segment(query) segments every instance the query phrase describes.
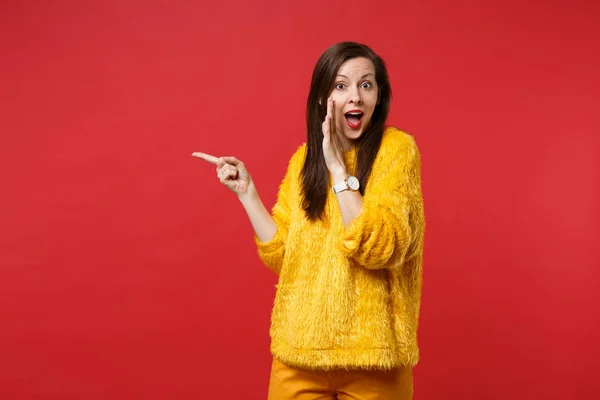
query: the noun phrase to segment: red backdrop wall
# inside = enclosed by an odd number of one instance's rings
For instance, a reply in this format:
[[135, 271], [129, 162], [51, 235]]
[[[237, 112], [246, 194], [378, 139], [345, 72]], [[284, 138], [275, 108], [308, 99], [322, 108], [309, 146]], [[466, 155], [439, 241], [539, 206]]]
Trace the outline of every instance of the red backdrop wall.
[[415, 371], [416, 399], [588, 399], [598, 394], [600, 267], [598, 70], [599, 6], [593, 1], [330, 1], [324, 2], [232, 1], [216, 2], [126, 0], [95, 2], [1, 2], [0, 20], [0, 399], [265, 399], [270, 365], [268, 328], [276, 277], [262, 267], [255, 253], [250, 226], [238, 201], [217, 182], [213, 168], [189, 156], [193, 150], [240, 157], [249, 167], [267, 206], [272, 205], [289, 156], [304, 139], [304, 108], [312, 69], [320, 53], [339, 40], [356, 40], [369, 44], [387, 60], [395, 96], [389, 123], [414, 134], [421, 149], [427, 225], [420, 341], [423, 359]]

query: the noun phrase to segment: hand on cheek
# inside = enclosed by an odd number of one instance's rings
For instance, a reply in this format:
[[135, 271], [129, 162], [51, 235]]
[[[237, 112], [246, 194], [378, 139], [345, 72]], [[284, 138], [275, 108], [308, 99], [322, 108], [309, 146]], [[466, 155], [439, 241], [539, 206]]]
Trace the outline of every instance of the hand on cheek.
[[335, 180], [345, 179], [346, 175], [346, 169], [343, 158], [343, 152], [342, 145], [338, 136], [338, 132], [335, 115], [335, 103], [332, 97], [329, 97], [327, 105], [327, 114], [322, 125], [323, 137], [323, 153], [327, 167]]

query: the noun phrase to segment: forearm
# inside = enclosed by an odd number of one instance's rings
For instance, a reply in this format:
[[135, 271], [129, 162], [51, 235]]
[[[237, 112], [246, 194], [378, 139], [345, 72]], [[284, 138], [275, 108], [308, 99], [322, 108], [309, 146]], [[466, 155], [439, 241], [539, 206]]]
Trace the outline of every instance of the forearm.
[[[353, 220], [359, 215], [363, 204], [363, 197], [359, 191], [347, 190], [340, 192], [336, 195], [342, 218], [345, 227], [348, 227]], [[332, 176], [333, 182], [340, 182], [347, 178], [347, 173], [343, 172], [333, 173]]]
[[269, 242], [274, 238], [277, 231], [277, 226], [274, 219], [264, 205], [253, 183], [246, 193], [240, 194], [238, 197], [244, 208], [250, 220], [252, 226], [259, 241], [264, 242]]

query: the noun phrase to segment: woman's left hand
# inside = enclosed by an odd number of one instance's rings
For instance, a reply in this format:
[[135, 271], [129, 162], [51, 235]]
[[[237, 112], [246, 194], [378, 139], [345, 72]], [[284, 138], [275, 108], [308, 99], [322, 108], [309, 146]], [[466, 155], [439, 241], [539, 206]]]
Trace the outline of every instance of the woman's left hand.
[[329, 97], [327, 105], [327, 114], [322, 125], [322, 131], [324, 136], [323, 141], [323, 152], [325, 161], [328, 169], [334, 179], [346, 179], [346, 167], [344, 162], [342, 145], [337, 135], [337, 131], [335, 123], [335, 103], [333, 99]]

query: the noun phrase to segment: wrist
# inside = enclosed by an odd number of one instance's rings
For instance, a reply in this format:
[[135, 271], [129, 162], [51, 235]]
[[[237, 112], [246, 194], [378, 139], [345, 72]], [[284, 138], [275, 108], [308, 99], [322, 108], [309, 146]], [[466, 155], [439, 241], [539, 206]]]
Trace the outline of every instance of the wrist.
[[331, 170], [331, 176], [334, 184], [343, 181], [348, 178], [348, 174], [345, 168], [341, 169]]
[[239, 194], [238, 195], [238, 199], [243, 203], [252, 201], [259, 197], [258, 194], [257, 190], [254, 184], [252, 182], [248, 187], [246, 191]]

